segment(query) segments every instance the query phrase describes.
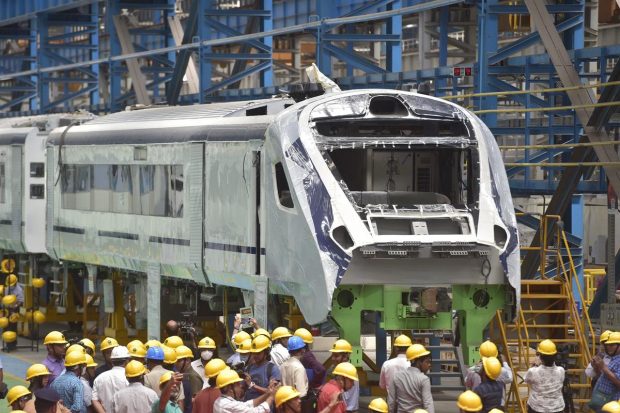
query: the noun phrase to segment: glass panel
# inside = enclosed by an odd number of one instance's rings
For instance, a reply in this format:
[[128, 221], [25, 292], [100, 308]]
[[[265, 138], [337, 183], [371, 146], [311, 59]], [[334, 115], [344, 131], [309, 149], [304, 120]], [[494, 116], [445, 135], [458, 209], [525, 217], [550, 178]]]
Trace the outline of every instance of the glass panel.
[[3, 163], [1, 164], [0, 165], [0, 204], [2, 204], [6, 203], [6, 199], [5, 190], [6, 185], [5, 180], [6, 182], [5, 168], [5, 164]]

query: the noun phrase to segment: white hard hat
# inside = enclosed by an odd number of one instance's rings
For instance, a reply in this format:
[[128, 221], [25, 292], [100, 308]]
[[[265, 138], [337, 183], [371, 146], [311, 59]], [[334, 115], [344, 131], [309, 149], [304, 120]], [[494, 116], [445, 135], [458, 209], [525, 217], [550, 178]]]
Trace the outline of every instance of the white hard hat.
[[130, 354], [126, 346], [118, 346], [113, 348], [111, 355], [111, 359], [126, 359], [130, 358]]

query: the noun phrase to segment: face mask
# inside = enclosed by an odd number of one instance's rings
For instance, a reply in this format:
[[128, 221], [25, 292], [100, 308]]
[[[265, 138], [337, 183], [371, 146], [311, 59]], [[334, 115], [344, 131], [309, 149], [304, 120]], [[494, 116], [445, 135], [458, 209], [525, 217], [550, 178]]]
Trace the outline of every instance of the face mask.
[[209, 350], [206, 350], [201, 352], [201, 359], [204, 361], [209, 361], [213, 356], [213, 352]]

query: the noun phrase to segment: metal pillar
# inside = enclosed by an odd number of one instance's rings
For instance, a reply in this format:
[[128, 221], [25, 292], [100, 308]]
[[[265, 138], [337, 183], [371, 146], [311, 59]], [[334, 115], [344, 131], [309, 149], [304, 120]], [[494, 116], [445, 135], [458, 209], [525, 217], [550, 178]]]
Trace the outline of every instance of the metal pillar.
[[150, 264], [147, 270], [147, 335], [148, 339], [154, 339], [159, 340], [161, 333], [161, 272], [159, 264]]
[[[478, 5], [478, 60], [474, 78], [474, 89], [475, 93], [480, 93], [491, 92], [492, 90], [489, 84], [489, 68], [490, 64], [489, 60], [489, 56], [498, 50], [498, 15], [491, 12], [491, 7], [498, 5], [499, 0], [479, 0]], [[474, 99], [477, 107], [481, 110], [497, 108], [497, 96], [486, 96]], [[480, 116], [486, 125], [491, 128], [497, 126], [497, 114], [491, 113]]]

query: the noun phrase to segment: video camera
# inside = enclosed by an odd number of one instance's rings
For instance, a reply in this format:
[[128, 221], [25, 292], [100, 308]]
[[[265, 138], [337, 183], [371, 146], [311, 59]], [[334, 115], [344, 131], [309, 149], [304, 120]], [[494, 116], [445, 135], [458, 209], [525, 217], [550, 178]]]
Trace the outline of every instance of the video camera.
[[196, 334], [194, 316], [196, 315], [191, 310], [186, 312], [181, 312], [182, 319], [179, 322], [179, 333], [181, 338], [185, 341], [195, 341]]

